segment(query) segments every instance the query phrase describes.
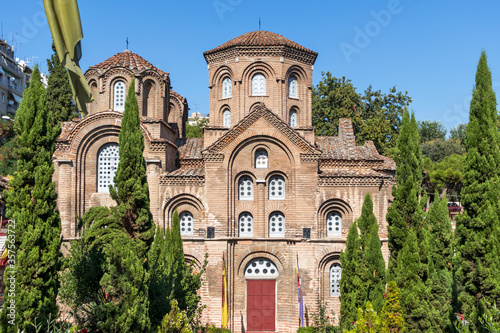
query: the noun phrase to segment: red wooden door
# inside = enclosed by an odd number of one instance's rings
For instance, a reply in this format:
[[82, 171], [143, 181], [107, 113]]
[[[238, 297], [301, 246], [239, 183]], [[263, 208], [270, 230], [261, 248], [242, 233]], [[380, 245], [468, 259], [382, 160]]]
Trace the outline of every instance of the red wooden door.
[[275, 280], [247, 280], [247, 331], [271, 332], [275, 332]]

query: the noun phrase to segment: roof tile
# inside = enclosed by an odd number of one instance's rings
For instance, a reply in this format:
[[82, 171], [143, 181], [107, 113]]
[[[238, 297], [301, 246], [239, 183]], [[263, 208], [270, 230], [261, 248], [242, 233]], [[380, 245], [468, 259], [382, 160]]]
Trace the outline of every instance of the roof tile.
[[117, 67], [120, 67], [132, 69], [140, 71], [151, 69], [159, 73], [164, 76], [168, 76], [169, 74], [157, 68], [140, 56], [129, 50], [125, 50], [124, 52], [118, 53], [111, 57], [96, 65], [88, 67], [90, 69], [97, 69], [106, 70]]

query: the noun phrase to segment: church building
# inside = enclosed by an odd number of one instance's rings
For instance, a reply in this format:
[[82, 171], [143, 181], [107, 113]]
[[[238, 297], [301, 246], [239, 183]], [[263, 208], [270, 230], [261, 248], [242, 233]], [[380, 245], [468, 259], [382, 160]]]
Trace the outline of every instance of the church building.
[[305, 322], [310, 324], [318, 296], [328, 303], [328, 308], [339, 316], [339, 282], [342, 270], [339, 257], [344, 248], [349, 227], [360, 215], [364, 197], [368, 192], [372, 196], [384, 257], [388, 258], [386, 211], [390, 203], [395, 169], [394, 161], [379, 154], [372, 142], [356, 145], [351, 119], [340, 119], [338, 136], [316, 136], [312, 122], [312, 75], [317, 53], [280, 35], [265, 31], [254, 31], [239, 36], [203, 54], [208, 65], [209, 123], [204, 129], [204, 138], [186, 138], [186, 123], [189, 111], [187, 99], [172, 90], [169, 75], [128, 49], [88, 69], [85, 74], [95, 100], [86, 117], [64, 123], [54, 156], [55, 174], [64, 241], [79, 237], [78, 220], [90, 207], [112, 205], [109, 191], [119, 160], [118, 138], [127, 89], [134, 80], [145, 143], [144, 157], [147, 167], [151, 210], [155, 223], [163, 227], [171, 226], [174, 210], [179, 213], [186, 260], [200, 268], [208, 252], [208, 264], [200, 294], [205, 307], [203, 321], [221, 326], [223, 254], [226, 259], [228, 286], [229, 326], [233, 332], [295, 332], [299, 324], [296, 266], [299, 261], [306, 313]]

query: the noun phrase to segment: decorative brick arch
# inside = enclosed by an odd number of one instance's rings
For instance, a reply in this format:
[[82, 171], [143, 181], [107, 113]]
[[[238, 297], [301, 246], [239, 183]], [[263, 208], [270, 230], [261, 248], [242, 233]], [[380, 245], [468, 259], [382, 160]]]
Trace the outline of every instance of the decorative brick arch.
[[276, 266], [278, 268], [279, 276], [286, 276], [286, 260], [284, 256], [273, 246], [261, 245], [254, 245], [241, 254], [241, 259], [237, 261], [235, 265], [236, 269], [236, 275], [239, 276], [244, 277], [244, 270], [246, 266], [252, 259], [261, 258], [266, 258], [272, 261]]
[[[228, 66], [227, 65], [223, 65], [216, 70], [211, 79], [210, 83], [213, 88], [214, 86], [218, 87], [222, 85], [222, 79], [226, 77], [227, 76], [230, 78], [232, 83], [235, 81], [235, 74], [232, 69]], [[220, 92], [220, 89], [216, 91]]]
[[326, 237], [326, 220], [328, 213], [333, 211], [337, 211], [342, 214], [342, 230], [348, 229], [354, 221], [353, 211], [351, 206], [348, 202], [343, 200], [339, 198], [331, 198], [321, 203], [316, 215], [317, 219], [318, 232], [320, 237]]
[[340, 254], [342, 250], [338, 247], [334, 247], [333, 249], [324, 249], [319, 256], [315, 257], [318, 263], [318, 274], [319, 296], [323, 299], [327, 300], [330, 298], [336, 296], [330, 296], [330, 269], [333, 264], [337, 264], [340, 265]]
[[162, 76], [158, 73], [151, 69], [149, 69], [141, 73], [141, 78], [143, 83], [144, 83], [149, 80], [152, 80], [159, 89], [160, 91], [160, 97], [163, 98], [165, 97], [165, 81], [167, 81], [164, 76]]
[[127, 86], [127, 90], [135, 76], [133, 72], [131, 70], [123, 68], [114, 68], [105, 72], [103, 76], [102, 75], [103, 81], [103, 88], [102, 86], [103, 91], [109, 91], [110, 96], [113, 93], [112, 86], [115, 80], [119, 78], [123, 78], [126, 82]]
[[181, 193], [172, 197], [166, 195], [162, 206], [163, 216], [163, 228], [170, 227], [174, 211], [179, 208], [178, 213], [179, 214], [183, 211], [189, 211], [193, 216], [195, 223], [202, 221], [206, 210], [204, 209], [206, 208], [201, 200], [194, 195], [185, 193]]

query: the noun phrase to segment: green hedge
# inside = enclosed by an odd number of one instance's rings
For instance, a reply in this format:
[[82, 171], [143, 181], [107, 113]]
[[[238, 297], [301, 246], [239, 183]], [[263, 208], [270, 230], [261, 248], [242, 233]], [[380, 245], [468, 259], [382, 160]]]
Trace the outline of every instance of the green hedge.
[[[307, 327], [302, 327], [297, 330], [297, 333], [314, 333], [319, 332], [319, 329], [311, 326]], [[334, 333], [341, 332], [339, 327], [335, 326], [331, 327], [330, 327], [325, 331], [323, 330], [322, 332]]]

